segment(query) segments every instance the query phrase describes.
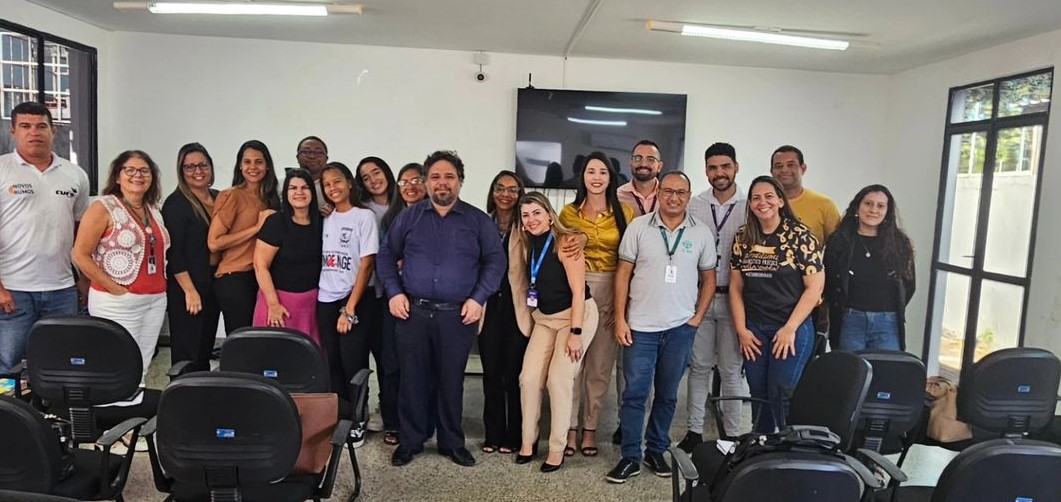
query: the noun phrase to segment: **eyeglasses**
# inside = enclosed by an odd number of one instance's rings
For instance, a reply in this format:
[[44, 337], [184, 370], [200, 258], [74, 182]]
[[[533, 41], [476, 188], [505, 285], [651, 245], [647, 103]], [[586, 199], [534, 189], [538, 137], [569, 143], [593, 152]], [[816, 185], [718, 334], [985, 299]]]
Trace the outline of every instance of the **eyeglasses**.
[[497, 195], [501, 195], [507, 193], [508, 195], [519, 196], [521, 189], [517, 186], [509, 186], [495, 185], [493, 188], [493, 193]]
[[417, 177], [415, 178], [400, 180], [396, 183], [399, 188], [404, 188], [408, 187], [413, 186], [413, 187], [422, 185], [424, 183], [424, 179], [421, 177]]
[[185, 164], [181, 166], [183, 171], [186, 173], [194, 173], [195, 171], [199, 171], [206, 172], [211, 170], [210, 164], [203, 162], [204, 163], [190, 164]]
[[134, 167], [130, 166], [123, 166], [122, 171], [126, 176], [131, 178], [138, 174], [145, 178], [151, 176], [152, 172], [149, 167], [139, 168]]
[[323, 156], [327, 154], [326, 150], [320, 148], [312, 149], [307, 148], [298, 150], [298, 154], [309, 157], [310, 156]]
[[659, 190], [660, 195], [661, 195], [665, 198], [669, 198], [675, 196], [680, 198], [684, 198], [691, 193], [689, 190], [679, 189], [677, 190], [668, 188], [664, 188]]
[[631, 158], [631, 162], [635, 164], [655, 165], [661, 160], [653, 156], [649, 156], [645, 157], [640, 155], [633, 155]]

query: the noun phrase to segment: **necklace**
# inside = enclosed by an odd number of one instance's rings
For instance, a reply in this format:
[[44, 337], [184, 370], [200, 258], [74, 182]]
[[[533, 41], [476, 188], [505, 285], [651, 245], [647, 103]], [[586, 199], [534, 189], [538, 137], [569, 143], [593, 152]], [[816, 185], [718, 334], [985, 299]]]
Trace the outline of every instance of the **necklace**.
[[872, 255], [870, 250], [866, 245], [861, 235], [858, 235], [858, 238], [859, 242], [865, 251], [865, 257], [870, 259]]

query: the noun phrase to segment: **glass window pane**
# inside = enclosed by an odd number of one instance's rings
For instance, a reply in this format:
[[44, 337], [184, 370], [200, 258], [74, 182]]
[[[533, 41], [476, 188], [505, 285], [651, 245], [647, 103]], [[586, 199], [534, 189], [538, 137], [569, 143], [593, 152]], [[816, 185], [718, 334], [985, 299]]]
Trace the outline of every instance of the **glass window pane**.
[[1048, 72], [1017, 79], [1003, 81], [1000, 85], [1000, 91], [999, 116], [1003, 117], [1040, 112], [1048, 112], [1051, 97], [1052, 79], [1052, 73]]
[[992, 115], [993, 99], [993, 84], [989, 84], [981, 86], [957, 90], [952, 93], [950, 123], [958, 123], [990, 119]]
[[981, 287], [981, 294], [977, 316], [976, 339], [976, 346], [974, 356], [974, 362], [990, 353], [1003, 348], [1016, 347], [1019, 340], [1019, 333], [1024, 295], [1024, 287], [984, 280]]
[[23, 102], [36, 100], [38, 87], [35, 69], [37, 40], [19, 33], [7, 32], [0, 32], [0, 38], [3, 38], [5, 46], [3, 61], [0, 61], [0, 72], [3, 76], [2, 87], [0, 94], [0, 154], [8, 153], [14, 150], [14, 141], [11, 135], [11, 111], [14, 107]]
[[974, 132], [951, 136], [948, 160], [948, 172], [943, 221], [943, 233], [940, 237], [940, 261], [963, 267], [972, 267], [973, 263], [975, 236], [982, 183], [986, 140], [986, 133]]
[[985, 251], [984, 270], [1019, 277], [1026, 275], [1037, 179], [1043, 135], [1043, 126], [1038, 125], [1018, 128], [1003, 129], [998, 132], [995, 168]]
[[936, 318], [936, 322], [940, 322], [940, 348], [938, 357], [940, 374], [956, 380], [961, 368], [969, 298], [970, 277], [942, 271], [937, 273], [937, 286], [935, 303], [942, 306], [941, 316]]

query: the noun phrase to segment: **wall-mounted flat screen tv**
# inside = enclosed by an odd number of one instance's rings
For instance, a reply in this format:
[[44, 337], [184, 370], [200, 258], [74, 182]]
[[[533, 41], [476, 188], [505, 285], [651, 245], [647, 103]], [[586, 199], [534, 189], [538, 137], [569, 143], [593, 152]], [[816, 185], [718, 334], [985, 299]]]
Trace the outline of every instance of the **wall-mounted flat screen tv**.
[[648, 139], [659, 145], [665, 171], [681, 169], [684, 151], [687, 96], [675, 94], [557, 90], [526, 88], [518, 90], [515, 160], [516, 170], [527, 186], [539, 188], [577, 188], [585, 156], [594, 151], [601, 151], [611, 158], [623, 183], [631, 179], [630, 160], [633, 147], [639, 140]]

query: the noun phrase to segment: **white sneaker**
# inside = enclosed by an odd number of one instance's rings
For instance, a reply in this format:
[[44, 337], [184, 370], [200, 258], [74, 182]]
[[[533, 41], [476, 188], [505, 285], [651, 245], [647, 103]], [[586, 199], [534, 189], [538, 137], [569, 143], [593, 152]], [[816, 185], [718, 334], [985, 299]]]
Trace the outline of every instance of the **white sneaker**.
[[365, 439], [365, 424], [362, 422], [351, 428], [349, 436], [349, 441], [351, 445], [355, 448], [359, 448], [364, 445]]
[[367, 430], [373, 432], [380, 432], [384, 431], [384, 425], [382, 417], [377, 407], [370, 415], [366, 426]]

